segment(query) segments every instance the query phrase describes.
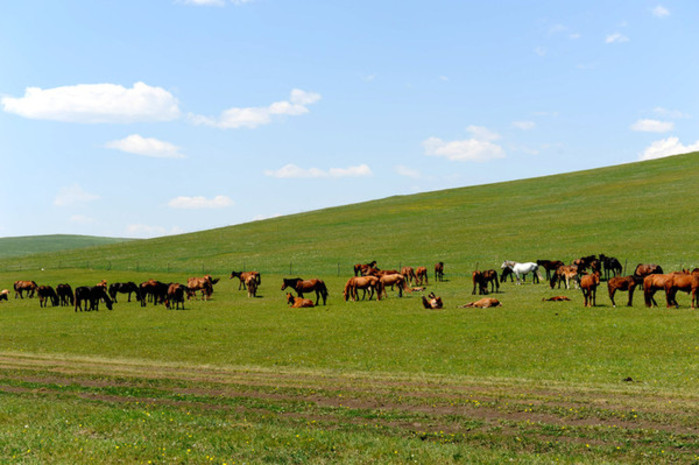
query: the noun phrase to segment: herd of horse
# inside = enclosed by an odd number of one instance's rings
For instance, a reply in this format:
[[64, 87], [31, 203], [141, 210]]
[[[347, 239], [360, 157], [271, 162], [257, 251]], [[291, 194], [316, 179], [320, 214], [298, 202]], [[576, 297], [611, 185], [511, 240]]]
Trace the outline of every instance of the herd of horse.
[[[699, 268], [665, 273], [661, 266], [653, 264], [639, 264], [631, 275], [621, 276], [623, 269], [618, 259], [601, 254], [582, 257], [567, 264], [559, 260], [539, 260], [531, 262], [502, 261], [500, 274], [494, 269], [472, 271], [472, 294], [486, 295], [500, 292], [500, 285], [509, 279], [518, 284], [525, 283], [527, 275], [531, 274], [533, 283], [539, 283], [543, 278], [540, 269], [544, 270], [551, 289], [565, 285], [566, 290], [574, 286], [582, 291], [585, 306], [596, 306], [596, 294], [602, 280], [606, 280], [611, 304], [616, 307], [615, 296], [617, 292], [628, 292], [628, 306], [632, 306], [634, 291], [640, 287], [644, 294], [644, 302], [647, 307], [658, 306], [654, 297], [657, 291], [664, 291], [667, 307], [679, 307], [675, 296], [681, 291], [691, 294], [691, 308], [699, 306]], [[186, 284], [173, 282], [167, 283], [151, 279], [141, 283], [125, 282], [107, 283], [104, 279], [93, 286], [80, 286], [73, 290], [69, 284], [58, 284], [55, 289], [47, 285], [39, 285], [34, 281], [18, 281], [14, 283], [15, 298], [38, 296], [40, 307], [55, 306], [72, 306], [76, 311], [97, 311], [102, 301], [110, 311], [120, 294], [125, 294], [129, 303], [133, 297], [143, 307], [150, 303], [176, 309], [185, 309], [185, 301], [194, 298], [199, 294], [202, 300], [209, 300], [219, 279], [208, 275], [188, 278]], [[345, 284], [342, 295], [345, 301], [361, 299], [378, 300], [387, 297], [387, 289], [393, 289], [402, 298], [403, 293], [421, 292], [429, 285], [427, 267], [423, 266], [384, 270], [378, 268], [376, 261], [354, 265], [354, 274]], [[281, 291], [287, 290], [286, 301], [293, 308], [312, 307], [321, 304], [326, 305], [329, 293], [324, 280], [303, 278], [282, 278]], [[230, 279], [239, 278], [238, 290], [247, 290], [248, 297], [257, 297], [257, 290], [261, 283], [261, 274], [256, 271], [231, 271]], [[441, 309], [445, 305], [440, 297], [431, 293], [421, 298], [424, 308]], [[482, 298], [478, 301], [460, 306], [485, 308], [503, 305], [495, 298]], [[434, 264], [434, 279], [441, 282], [444, 278], [444, 262]], [[545, 301], [567, 301], [568, 297], [557, 296], [541, 299]], [[8, 291], [4, 290], [0, 292], [0, 300], [7, 300]], [[315, 301], [303, 296], [315, 292]]]

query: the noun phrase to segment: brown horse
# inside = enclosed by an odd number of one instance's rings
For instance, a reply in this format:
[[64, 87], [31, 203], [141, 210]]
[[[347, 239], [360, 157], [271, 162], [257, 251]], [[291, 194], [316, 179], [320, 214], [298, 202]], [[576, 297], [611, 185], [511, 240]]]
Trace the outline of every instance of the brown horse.
[[572, 279], [576, 287], [579, 285], [579, 279], [578, 270], [577, 266], [573, 265], [564, 265], [557, 268], [551, 278], [550, 282], [550, 286], [553, 290], [557, 281], [559, 290], [562, 282], [566, 283], [565, 284], [565, 288], [570, 290], [570, 283]]
[[401, 273], [404, 277], [407, 284], [412, 284], [412, 282], [416, 281], [416, 277], [415, 272], [413, 267], [409, 266], [405, 266], [401, 268]]
[[460, 306], [459, 308], [473, 308], [471, 307], [480, 308], [484, 308], [499, 307], [503, 304], [498, 300], [494, 298], [482, 298], [480, 300], [466, 304]]
[[415, 283], [418, 286], [424, 285], [422, 284], [428, 285], [428, 279], [427, 268], [423, 266], [422, 266], [415, 268], [415, 274], [416, 278]]
[[560, 302], [561, 301], [570, 301], [571, 299], [565, 296], [552, 296], [554, 297], [547, 298], [543, 298], [542, 301]]
[[596, 271], [591, 274], [585, 275], [581, 277], [580, 282], [580, 287], [582, 291], [584, 298], [584, 306], [587, 307], [589, 306], [592, 307], [596, 306], [596, 291], [598, 286], [600, 282], [599, 275], [599, 271]]
[[247, 294], [248, 298], [253, 298], [257, 297], [258, 284], [255, 276], [248, 276], [247, 280], [246, 278], [246, 282]]
[[188, 278], [187, 282], [187, 286], [188, 290], [187, 292], [188, 298], [195, 296], [197, 291], [201, 291], [203, 300], [209, 300], [213, 291], [213, 285], [219, 282], [219, 278], [213, 279], [210, 274], [203, 277], [192, 277]]
[[632, 302], [633, 296], [636, 286], [643, 286], [643, 278], [635, 275], [623, 277], [618, 276], [610, 278], [607, 283], [610, 299], [614, 307], [616, 307], [614, 296], [617, 291], [629, 291], [629, 297], [627, 306], [632, 306]]
[[399, 297], [402, 297], [404, 291], [410, 292], [410, 289], [407, 284], [403, 275], [399, 273], [395, 273], [393, 274], [386, 274], [382, 275], [379, 279], [381, 284], [382, 291], [384, 296], [387, 298], [386, 287], [398, 286], [398, 293]]
[[[646, 307], [657, 306], [657, 303], [654, 298], [655, 291], [664, 290], [666, 282], [672, 278], [672, 274], [656, 274], [654, 273], [646, 275], [643, 279], [644, 298]], [[668, 301], [666, 306], [670, 307], [670, 301]]]
[[436, 263], [434, 267], [435, 273], [435, 281], [443, 281], [444, 273], [444, 263], [440, 261], [440, 262]]
[[670, 279], [666, 281], [665, 286], [666, 298], [668, 308], [672, 304], [674, 304], [676, 308], [679, 308], [676, 298], [677, 291], [681, 291], [691, 293], [691, 308], [696, 308], [698, 296], [699, 282], [699, 268], [695, 268], [691, 273], [680, 273], [672, 274]]
[[536, 260], [536, 262], [539, 266], [544, 268], [546, 271], [546, 279], [550, 281], [551, 279], [551, 272], [555, 272], [558, 267], [565, 265], [562, 261], [558, 260]]
[[364, 264], [359, 263], [354, 265], [354, 276], [363, 276], [366, 274], [365, 271], [370, 268], [376, 268], [376, 266], [377, 262], [375, 260], [368, 263]]
[[174, 301], [175, 304], [175, 310], [179, 309], [181, 303], [182, 310], [185, 310], [185, 295], [187, 294], [188, 288], [182, 284], [178, 283], [172, 283], [168, 285], [167, 296], [164, 303], [166, 308], [170, 309]]
[[282, 291], [288, 288], [294, 289], [299, 297], [303, 298], [303, 293], [316, 292], [316, 300], [315, 305], [318, 305], [319, 300], [322, 296], [323, 301], [323, 305], [326, 305], [326, 301], [328, 296], [328, 290], [323, 280], [317, 279], [304, 280], [300, 278], [283, 278], [283, 284], [281, 288]]
[[436, 296], [433, 292], [428, 295], [427, 299], [424, 295], [422, 298], [422, 304], [425, 309], [443, 309], [443, 302], [441, 297]]
[[29, 298], [33, 298], [34, 294], [38, 287], [35, 281], [25, 281], [19, 280], [14, 283], [15, 297], [16, 299], [19, 295], [19, 299], [23, 299], [23, 292], [27, 292]]
[[634, 272], [634, 275], [646, 278], [645, 277], [651, 274], [663, 274], [664, 272], [660, 265], [652, 264], [638, 264]]
[[258, 286], [261, 284], [261, 274], [257, 271], [242, 271], [240, 272], [232, 271], [229, 279], [232, 279], [236, 277], [240, 280], [238, 290], [244, 289], [246, 280], [247, 280], [248, 276], [254, 276], [257, 282]]
[[286, 298], [287, 296], [287, 303], [293, 308], [307, 308], [314, 307], [314, 304], [312, 300], [293, 296], [291, 293], [287, 293]]
[[381, 300], [382, 287], [379, 278], [372, 276], [362, 276], [360, 277], [352, 277], [347, 282], [344, 289], [343, 294], [345, 301], [351, 298], [353, 302], [358, 299], [358, 289], [364, 290], [362, 299], [366, 298], [366, 291], [369, 290], [369, 300], [371, 300], [376, 290], [377, 295], [377, 300]]
[[484, 295], [488, 295], [488, 284], [489, 282], [491, 287], [490, 292], [499, 292], [499, 281], [497, 271], [493, 269], [480, 271], [475, 271], [472, 273], [473, 285], [472, 295], [476, 294], [476, 286], [479, 290], [479, 294]]

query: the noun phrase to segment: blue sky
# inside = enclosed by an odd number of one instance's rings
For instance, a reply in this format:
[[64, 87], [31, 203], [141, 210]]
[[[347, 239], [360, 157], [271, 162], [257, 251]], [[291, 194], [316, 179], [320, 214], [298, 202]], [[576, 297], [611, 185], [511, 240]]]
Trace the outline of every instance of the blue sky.
[[201, 230], [390, 196], [574, 171], [699, 150], [697, 80], [698, 73], [699, 3], [692, 1], [539, 2], [397, 1], [162, 0], [132, 1], [25, 0], [0, 6], [0, 151], [2, 162], [0, 237], [60, 233], [143, 238]]

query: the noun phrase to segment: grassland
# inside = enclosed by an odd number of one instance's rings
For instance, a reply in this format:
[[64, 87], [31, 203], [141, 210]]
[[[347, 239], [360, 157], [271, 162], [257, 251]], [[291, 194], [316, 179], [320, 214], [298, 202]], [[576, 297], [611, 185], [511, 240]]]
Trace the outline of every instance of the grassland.
[[79, 249], [98, 246], [108, 244], [122, 243], [130, 239], [111, 238], [91, 236], [71, 235], [57, 235], [34, 236], [14, 237], [0, 238], [0, 259], [11, 257], [21, 257], [33, 254], [41, 254], [51, 252], [61, 252], [72, 249]]
[[[35, 298], [0, 303], [0, 463], [503, 463], [699, 463], [699, 337], [696, 311], [688, 307], [689, 297], [679, 295], [680, 309], [645, 308], [639, 295], [633, 307], [613, 307], [601, 288], [596, 309], [583, 308], [579, 291], [506, 283], [497, 297], [504, 307], [493, 309], [460, 309], [458, 305], [472, 300], [469, 273], [476, 266], [495, 269], [503, 259], [570, 258], [600, 252], [619, 257], [623, 263], [656, 262], [670, 269], [698, 265], [696, 195], [699, 154], [533, 180], [400, 197], [187, 235], [3, 260], [0, 266], [0, 286], [10, 288], [14, 279], [33, 279], [42, 284], [93, 284], [101, 279], [182, 281], [205, 270], [221, 276], [211, 301], [189, 301], [184, 312], [120, 301], [113, 310], [78, 314], [69, 308], [40, 309]], [[385, 301], [344, 302], [339, 295], [353, 263], [374, 259], [383, 267], [446, 262], [447, 281], [428, 285], [447, 303], [444, 311], [424, 311], [417, 293], [400, 299], [391, 292]], [[286, 308], [279, 287], [291, 264], [293, 274], [325, 278], [331, 293], [327, 306], [301, 310]], [[227, 276], [231, 269], [262, 270], [261, 298], [248, 299]], [[548, 303], [541, 299], [554, 294], [568, 295], [572, 302]]]

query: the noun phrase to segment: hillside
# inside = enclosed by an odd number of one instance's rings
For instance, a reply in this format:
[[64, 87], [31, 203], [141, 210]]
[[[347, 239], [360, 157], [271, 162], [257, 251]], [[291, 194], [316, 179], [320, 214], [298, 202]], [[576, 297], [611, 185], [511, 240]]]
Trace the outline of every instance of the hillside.
[[41, 254], [53, 252], [63, 252], [70, 250], [127, 242], [131, 239], [75, 235], [65, 235], [58, 234], [54, 235], [28, 236], [0, 238], [0, 259], [24, 256], [34, 254]]
[[2, 259], [0, 267], [10, 270], [16, 267], [63, 267], [166, 271], [219, 272], [245, 268], [275, 273], [302, 272], [335, 273], [359, 261], [376, 260], [386, 268], [403, 264], [431, 264], [442, 259], [451, 273], [468, 273], [477, 265], [492, 266], [507, 258], [522, 261], [544, 258], [569, 259], [583, 254], [600, 253], [616, 256], [630, 265], [642, 260], [677, 266], [697, 265], [699, 215], [696, 206], [696, 181], [699, 177], [699, 152], [661, 159], [531, 179], [394, 197], [183, 235], [105, 245], [95, 248], [44, 252], [28, 257]]

